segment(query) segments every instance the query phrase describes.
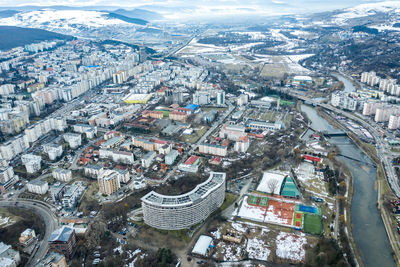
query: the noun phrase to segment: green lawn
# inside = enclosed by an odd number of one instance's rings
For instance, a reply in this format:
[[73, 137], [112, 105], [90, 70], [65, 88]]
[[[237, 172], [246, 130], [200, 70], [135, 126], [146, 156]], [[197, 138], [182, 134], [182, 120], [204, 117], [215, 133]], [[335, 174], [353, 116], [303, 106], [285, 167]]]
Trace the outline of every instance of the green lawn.
[[223, 204], [222, 204], [220, 209], [223, 210], [230, 206], [235, 200], [236, 202], [237, 196], [237, 195], [230, 193], [226, 193], [225, 196], [225, 200]]
[[305, 213], [304, 216], [304, 232], [317, 235], [321, 234], [322, 230], [321, 223], [321, 216], [320, 216], [313, 214]]
[[186, 135], [182, 136], [183, 141], [191, 143], [195, 143], [196, 142], [206, 133], [209, 128], [208, 126], [200, 126], [200, 128], [199, 129], [194, 131], [194, 133], [190, 135]]

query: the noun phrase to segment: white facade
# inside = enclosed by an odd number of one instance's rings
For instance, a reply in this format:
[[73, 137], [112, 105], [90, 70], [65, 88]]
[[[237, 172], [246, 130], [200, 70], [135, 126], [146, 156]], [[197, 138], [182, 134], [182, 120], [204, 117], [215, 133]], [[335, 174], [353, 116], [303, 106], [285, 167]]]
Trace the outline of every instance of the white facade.
[[196, 91], [193, 95], [193, 104], [200, 105], [207, 105], [211, 103], [211, 94], [207, 91]]
[[389, 119], [388, 128], [388, 129], [393, 130], [398, 129], [400, 126], [400, 115], [398, 114], [396, 115], [391, 115]]
[[85, 176], [87, 176], [93, 178], [98, 178], [100, 174], [104, 171], [103, 167], [98, 165], [92, 165], [90, 164], [84, 167], [84, 172]]
[[336, 92], [331, 95], [331, 104], [335, 107], [342, 108], [340, 109], [345, 109], [353, 111], [355, 111], [357, 106], [357, 101], [353, 98], [349, 96], [350, 95], [342, 92]]
[[73, 149], [74, 149], [80, 146], [82, 141], [81, 136], [81, 134], [67, 133], [63, 135], [64, 140], [69, 143], [69, 146]]
[[146, 168], [150, 167], [153, 161], [156, 156], [156, 153], [154, 151], [150, 151], [144, 155], [141, 160], [141, 163], [142, 167]]
[[56, 158], [61, 156], [63, 152], [62, 146], [61, 145], [53, 144], [45, 144], [47, 145], [43, 145], [43, 151], [47, 153], [50, 160], [56, 160]]
[[56, 168], [58, 169], [54, 169], [52, 173], [53, 178], [54, 178], [59, 181], [67, 183], [71, 181], [72, 179], [72, 171], [67, 169], [66, 169]]
[[247, 151], [250, 145], [249, 137], [245, 136], [241, 138], [236, 142], [235, 141], [234, 149], [236, 152], [243, 153]]
[[242, 94], [237, 98], [236, 102], [237, 100], [237, 105], [241, 106], [246, 105], [248, 104], [249, 100], [249, 95], [247, 94]]
[[37, 194], [46, 194], [49, 188], [48, 183], [45, 181], [38, 180], [34, 180], [26, 184], [27, 186], [28, 191]]
[[216, 101], [217, 105], [224, 105], [225, 103], [225, 91], [221, 90], [217, 92]]
[[87, 125], [82, 124], [78, 124], [73, 126], [74, 132], [81, 133], [85, 134], [88, 139], [90, 139], [94, 138], [97, 133], [97, 126]]
[[213, 212], [223, 204], [225, 196], [225, 184], [226, 174], [224, 173], [211, 172], [209, 178], [204, 182], [198, 185], [191, 191], [182, 195], [174, 196], [167, 196], [159, 194], [153, 191], [149, 193], [142, 198], [142, 203], [144, 222], [154, 228], [168, 230], [176, 230], [188, 228], [203, 221]]
[[383, 106], [383, 104], [379, 102], [367, 102], [369, 103], [364, 103], [363, 108], [363, 115], [366, 116], [375, 115], [377, 109]]
[[121, 151], [116, 151], [104, 149], [100, 149], [99, 151], [100, 155], [100, 158], [106, 158], [110, 159], [114, 162], [118, 163], [133, 164], [134, 162], [134, 157], [133, 153], [129, 152]]
[[240, 138], [247, 135], [245, 132], [245, 127], [240, 125], [228, 125], [230, 124], [222, 126], [219, 135], [219, 137], [224, 139], [226, 138], [233, 141], [237, 141]]
[[30, 154], [26, 154], [22, 156], [21, 157], [22, 164], [24, 164], [28, 173], [34, 173], [40, 170], [41, 166], [41, 157], [36, 155]]

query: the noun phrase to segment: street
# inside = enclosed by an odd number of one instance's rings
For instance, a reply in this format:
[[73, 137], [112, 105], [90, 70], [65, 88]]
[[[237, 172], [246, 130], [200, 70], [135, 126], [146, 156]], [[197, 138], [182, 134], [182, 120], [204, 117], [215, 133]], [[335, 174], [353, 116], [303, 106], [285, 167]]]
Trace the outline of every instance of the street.
[[46, 225], [45, 233], [41, 242], [38, 243], [40, 244], [35, 254], [32, 255], [27, 264], [27, 266], [35, 266], [38, 260], [42, 259], [48, 251], [48, 239], [51, 233], [58, 228], [58, 220], [55, 214], [51, 210], [49, 206], [40, 201], [21, 199], [15, 200], [4, 200], [0, 201], [0, 207], [6, 207], [13, 208], [18, 207], [28, 209], [34, 211], [43, 218], [43, 220]]

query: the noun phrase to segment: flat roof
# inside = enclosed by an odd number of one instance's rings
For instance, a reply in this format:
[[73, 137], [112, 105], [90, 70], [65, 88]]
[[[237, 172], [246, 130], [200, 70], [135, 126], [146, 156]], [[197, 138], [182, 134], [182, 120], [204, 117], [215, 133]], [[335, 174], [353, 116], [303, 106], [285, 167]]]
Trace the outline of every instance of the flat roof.
[[209, 178], [204, 182], [198, 185], [191, 191], [181, 195], [172, 196], [162, 195], [154, 191], [149, 192], [148, 194], [141, 198], [142, 201], [148, 204], [160, 206], [165, 206], [170, 207], [184, 205], [192, 204], [198, 200], [203, 198], [207, 196], [211, 192], [225, 182], [226, 173], [216, 172], [211, 172]]
[[152, 94], [140, 94], [130, 93], [132, 94], [128, 94], [125, 98], [124, 96], [123, 101], [142, 101], [146, 102], [154, 95]]
[[192, 250], [192, 253], [200, 255], [206, 256], [209, 248], [213, 240], [213, 238], [209, 236], [203, 235], [201, 235], [198, 239], [195, 245]]

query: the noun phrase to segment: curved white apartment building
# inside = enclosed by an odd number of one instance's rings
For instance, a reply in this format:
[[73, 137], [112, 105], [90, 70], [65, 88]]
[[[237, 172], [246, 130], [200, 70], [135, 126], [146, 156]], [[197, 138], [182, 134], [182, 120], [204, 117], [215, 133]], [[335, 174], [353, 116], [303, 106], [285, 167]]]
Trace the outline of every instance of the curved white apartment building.
[[226, 173], [211, 172], [209, 178], [204, 182], [198, 185], [191, 191], [182, 195], [172, 196], [161, 195], [153, 191], [141, 198], [142, 202], [143, 214], [145, 223], [155, 228], [167, 230], [175, 230], [184, 229], [201, 222], [206, 219], [209, 215], [223, 204], [225, 196], [225, 185]]

